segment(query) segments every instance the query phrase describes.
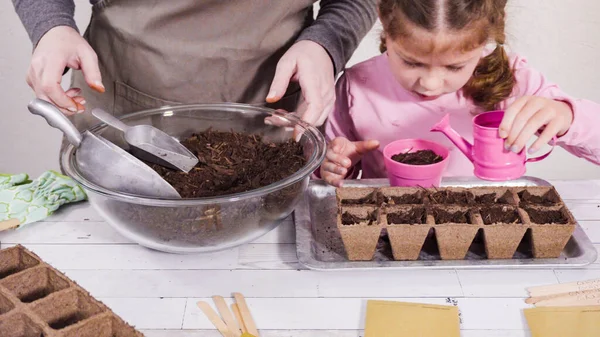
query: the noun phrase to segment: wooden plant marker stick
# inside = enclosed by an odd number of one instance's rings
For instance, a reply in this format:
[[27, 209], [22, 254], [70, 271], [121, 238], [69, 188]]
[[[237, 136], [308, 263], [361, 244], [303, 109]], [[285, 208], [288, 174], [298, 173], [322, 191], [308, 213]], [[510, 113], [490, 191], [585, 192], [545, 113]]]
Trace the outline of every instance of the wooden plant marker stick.
[[542, 301], [546, 301], [555, 299], [568, 298], [577, 298], [589, 296], [596, 297], [600, 297], [600, 288], [593, 288], [595, 289], [590, 289], [579, 291], [572, 291], [559, 293], [551, 295], [532, 297], [528, 298], [525, 302], [529, 304], [535, 304]]
[[0, 221], [0, 232], [7, 230], [14, 229], [18, 228], [20, 225], [20, 223], [18, 219], [10, 219], [6, 220]]
[[204, 313], [217, 329], [224, 337], [231, 337], [233, 336], [225, 324], [214, 310], [210, 306], [207, 302], [199, 301], [197, 305]]
[[585, 306], [596, 306], [600, 305], [600, 298], [596, 297], [589, 297], [591, 298], [582, 297], [576, 298], [578, 297], [564, 297], [551, 299], [542, 301], [536, 304], [536, 307], [562, 307]]
[[577, 291], [553, 295], [530, 298], [525, 302], [529, 304], [550, 303], [575, 302], [587, 300], [600, 299], [600, 289], [591, 289], [583, 291]]
[[542, 286], [530, 287], [526, 289], [529, 293], [531, 297], [545, 296], [563, 293], [567, 293], [573, 291], [581, 291], [591, 289], [596, 289], [600, 288], [600, 279], [590, 279], [592, 280], [581, 281], [559, 284]]
[[234, 297], [236, 301], [243, 321], [249, 333], [254, 335], [258, 337], [258, 331], [255, 324], [248, 307], [244, 297], [241, 293], [233, 293]]
[[239, 323], [242, 333], [244, 333], [248, 332], [248, 331], [241, 316], [238, 305], [235, 303], [234, 302], [231, 306], [232, 311], [234, 314], [234, 315]]
[[222, 296], [213, 296], [212, 298], [216, 306], [219, 313], [223, 319], [231, 333], [236, 337], [241, 337], [241, 330], [227, 304]]

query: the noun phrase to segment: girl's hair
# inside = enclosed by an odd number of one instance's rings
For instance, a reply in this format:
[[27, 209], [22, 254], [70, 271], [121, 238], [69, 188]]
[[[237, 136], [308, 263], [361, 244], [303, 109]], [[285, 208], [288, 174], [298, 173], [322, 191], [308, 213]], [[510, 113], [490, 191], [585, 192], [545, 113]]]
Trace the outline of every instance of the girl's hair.
[[495, 50], [487, 56], [481, 59], [474, 72], [472, 77], [463, 89], [466, 97], [470, 98], [478, 106], [486, 111], [495, 109], [498, 104], [510, 96], [515, 85], [514, 73], [511, 68], [509, 60], [503, 46], [505, 42], [505, 7], [508, 0], [381, 0], [379, 6], [380, 15], [384, 30], [380, 47], [381, 52], [386, 51], [385, 36], [395, 40], [410, 37], [411, 35], [409, 24], [431, 32], [447, 29], [455, 32], [466, 33], [466, 38], [461, 46], [463, 50], [468, 51], [480, 46], [492, 39], [497, 43]]

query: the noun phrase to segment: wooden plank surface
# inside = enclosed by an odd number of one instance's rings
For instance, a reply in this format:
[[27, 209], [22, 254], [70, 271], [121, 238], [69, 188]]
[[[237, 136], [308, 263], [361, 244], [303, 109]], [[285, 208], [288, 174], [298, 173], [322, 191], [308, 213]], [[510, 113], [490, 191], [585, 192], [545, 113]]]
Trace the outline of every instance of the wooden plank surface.
[[[43, 221], [25, 226], [19, 230], [0, 233], [1, 248], [23, 244], [85, 288], [150, 337], [215, 337], [220, 335], [194, 304], [199, 300], [211, 301], [213, 295], [223, 296], [231, 304], [230, 293], [239, 292], [245, 296], [263, 337], [361, 337], [367, 299], [395, 300], [411, 302], [456, 305], [460, 308], [462, 337], [530, 337], [522, 312], [527, 287], [600, 278], [600, 261], [585, 268], [570, 269], [500, 270], [435, 270], [318, 272], [303, 269], [297, 262], [294, 225], [291, 218], [287, 219], [276, 229], [252, 243], [222, 252], [210, 254], [177, 255], [153, 251], [139, 246], [120, 235], [98, 215], [88, 202], [62, 207], [56, 214]], [[555, 186], [596, 247], [600, 249], [600, 181], [555, 181]]]

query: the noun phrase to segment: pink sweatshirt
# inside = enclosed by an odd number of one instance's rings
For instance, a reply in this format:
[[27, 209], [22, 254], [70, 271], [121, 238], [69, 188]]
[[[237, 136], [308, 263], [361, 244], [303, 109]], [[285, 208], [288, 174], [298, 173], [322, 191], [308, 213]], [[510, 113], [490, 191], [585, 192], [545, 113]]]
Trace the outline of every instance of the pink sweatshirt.
[[[386, 52], [347, 69], [337, 83], [335, 108], [325, 125], [325, 133], [328, 141], [339, 136], [345, 137], [352, 141], [357, 141], [374, 139], [380, 142], [379, 149], [365, 155], [361, 162], [362, 178], [386, 178], [386, 173], [382, 153], [385, 146], [392, 141], [403, 138], [422, 138], [438, 142], [450, 148], [449, 162], [444, 176], [472, 176], [474, 166], [442, 133], [430, 132], [431, 127], [449, 112], [451, 126], [469, 142], [473, 140], [472, 124], [473, 112], [479, 111], [472, 101], [464, 97], [462, 90], [442, 96], [430, 101], [425, 101], [403, 88], [393, 76]], [[568, 132], [559, 139], [557, 144], [576, 156], [581, 157], [600, 165], [600, 133], [594, 130], [600, 126], [600, 105], [587, 100], [572, 98], [560, 90], [558, 86], [546, 80], [542, 74], [529, 67], [525, 59], [513, 55], [510, 59], [516, 70], [517, 85], [512, 96], [501, 104], [499, 108], [504, 109], [519, 97], [528, 95], [545, 97], [569, 103], [574, 110], [574, 120]], [[548, 149], [544, 147], [532, 156], [542, 155]]]

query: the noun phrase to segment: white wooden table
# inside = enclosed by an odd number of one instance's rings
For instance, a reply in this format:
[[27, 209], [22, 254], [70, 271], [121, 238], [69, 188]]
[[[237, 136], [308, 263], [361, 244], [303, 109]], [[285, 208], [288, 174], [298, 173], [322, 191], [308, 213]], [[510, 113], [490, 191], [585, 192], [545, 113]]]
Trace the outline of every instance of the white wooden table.
[[[220, 336], [196, 306], [198, 299], [210, 301], [213, 294], [229, 297], [232, 292], [240, 292], [245, 295], [262, 336], [283, 337], [289, 336], [314, 337], [328, 336], [349, 337], [363, 336], [366, 299], [384, 299], [428, 303], [459, 305], [464, 337], [518, 337], [529, 336], [522, 309], [527, 307], [525, 287], [600, 278], [600, 264], [596, 263], [583, 269], [565, 270], [449, 270], [346, 272], [318, 272], [303, 269], [297, 262], [293, 222], [288, 221], [256, 242], [224, 252], [206, 255], [174, 255], [152, 251], [132, 243], [115, 232], [91, 207], [88, 202], [63, 207], [46, 221], [29, 225], [17, 231], [0, 234], [2, 249], [20, 243], [77, 282], [110, 307], [120, 316], [150, 337], [173, 337]], [[552, 181], [563, 198], [592, 241], [600, 248], [600, 180], [594, 181]]]

